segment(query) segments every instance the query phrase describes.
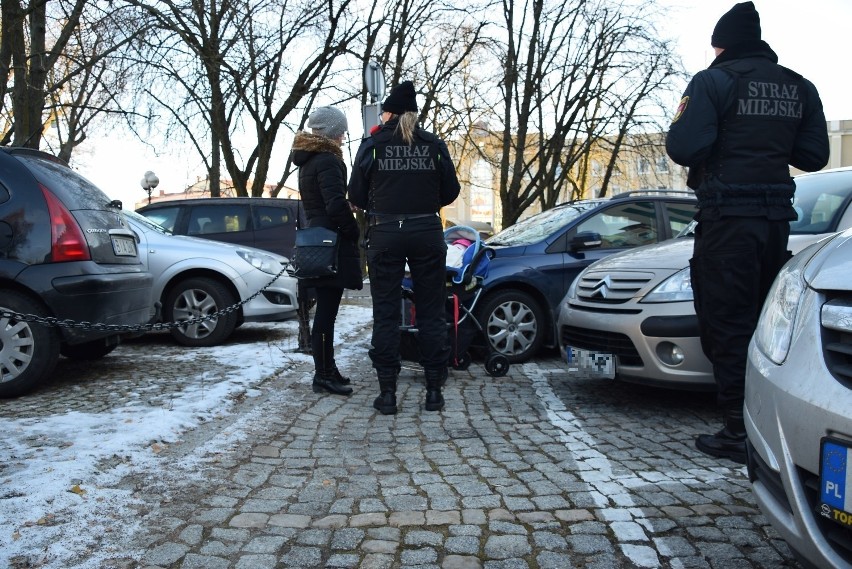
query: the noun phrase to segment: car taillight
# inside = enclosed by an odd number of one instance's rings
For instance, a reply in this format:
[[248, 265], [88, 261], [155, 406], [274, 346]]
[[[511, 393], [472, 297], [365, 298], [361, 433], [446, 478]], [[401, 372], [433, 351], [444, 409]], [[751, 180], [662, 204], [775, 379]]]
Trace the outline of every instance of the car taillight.
[[51, 228], [51, 261], [55, 262], [91, 260], [89, 248], [82, 230], [68, 209], [57, 199], [55, 195], [42, 185], [40, 186], [47, 203]]

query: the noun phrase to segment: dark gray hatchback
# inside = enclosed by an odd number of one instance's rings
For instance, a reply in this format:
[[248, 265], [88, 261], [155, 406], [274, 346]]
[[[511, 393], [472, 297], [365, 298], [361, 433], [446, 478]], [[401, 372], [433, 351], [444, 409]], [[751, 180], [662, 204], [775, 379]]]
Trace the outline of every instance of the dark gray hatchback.
[[[291, 258], [295, 242], [296, 216], [301, 209], [301, 201], [281, 198], [239, 197], [225, 198], [197, 198], [173, 200], [149, 204], [136, 211], [177, 235], [186, 235], [263, 249]], [[302, 225], [306, 221], [302, 213]]]
[[120, 203], [113, 202], [99, 189], [55, 157], [39, 151], [19, 148], [0, 148], [0, 313], [0, 393], [0, 397], [18, 396], [34, 388], [51, 374], [60, 354], [77, 359], [92, 359], [104, 356], [117, 346], [121, 336], [119, 331], [84, 327], [54, 327], [12, 314], [112, 325], [139, 325], [147, 323], [153, 314], [150, 300], [151, 276], [140, 263], [135, 235], [127, 228], [120, 214]]

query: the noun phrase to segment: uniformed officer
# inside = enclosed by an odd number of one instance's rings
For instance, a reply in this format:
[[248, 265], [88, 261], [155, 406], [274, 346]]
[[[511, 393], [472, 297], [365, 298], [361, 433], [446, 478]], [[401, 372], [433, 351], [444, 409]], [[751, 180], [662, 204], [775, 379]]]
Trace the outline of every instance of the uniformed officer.
[[790, 257], [787, 245], [791, 220], [797, 219], [792, 203], [795, 188], [789, 165], [804, 171], [819, 170], [827, 165], [829, 154], [827, 126], [817, 89], [802, 76], [777, 64], [777, 56], [761, 36], [759, 16], [752, 1], [737, 4], [720, 18], [710, 40], [717, 56], [708, 68], [696, 74], [687, 87], [669, 130], [666, 143], [668, 155], [677, 163], [689, 167], [688, 184], [698, 196], [697, 228], [690, 273], [703, 350], [713, 365], [719, 403], [724, 413], [724, 426], [718, 433], [698, 436], [696, 445], [703, 453], [744, 463], [746, 458], [743, 410], [747, 349], [768, 290], [781, 267]]
[[349, 201], [367, 212], [368, 226], [368, 269], [374, 316], [372, 343], [369, 353], [380, 383], [380, 394], [372, 405], [383, 414], [397, 413], [396, 386], [400, 365], [401, 286], [407, 261], [413, 283], [414, 301], [417, 312], [418, 340], [427, 388], [425, 408], [430, 411], [440, 410], [445, 405], [440, 386], [446, 377], [449, 352], [445, 314], [446, 288], [446, 247], [439, 210], [454, 201], [459, 194], [460, 186], [446, 144], [434, 135], [418, 126], [416, 94], [412, 82], [404, 81], [392, 89], [382, 106], [382, 125], [363, 141], [357, 153], [348, 189]]

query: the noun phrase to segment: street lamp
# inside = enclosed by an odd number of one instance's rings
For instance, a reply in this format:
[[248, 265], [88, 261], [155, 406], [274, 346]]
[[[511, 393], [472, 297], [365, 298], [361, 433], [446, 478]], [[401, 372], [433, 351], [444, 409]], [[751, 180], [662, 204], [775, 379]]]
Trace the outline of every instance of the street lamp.
[[152, 203], [151, 202], [151, 196], [152, 190], [156, 188], [159, 184], [159, 178], [151, 171], [146, 171], [140, 183], [141, 187], [147, 192], [148, 196], [148, 204]]

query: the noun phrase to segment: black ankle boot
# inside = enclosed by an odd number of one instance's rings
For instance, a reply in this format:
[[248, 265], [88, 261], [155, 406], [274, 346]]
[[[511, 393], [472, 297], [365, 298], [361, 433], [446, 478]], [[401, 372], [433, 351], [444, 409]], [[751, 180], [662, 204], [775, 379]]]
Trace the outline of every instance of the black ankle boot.
[[348, 396], [353, 393], [353, 389], [338, 382], [330, 370], [317, 370], [314, 375], [312, 387], [314, 392], [317, 393], [324, 391], [334, 394]]
[[746, 432], [744, 424], [743, 411], [740, 405], [726, 410], [724, 417], [724, 428], [712, 435], [700, 435], [695, 442], [696, 448], [702, 452], [711, 456], [729, 459], [740, 464], [746, 464]]
[[384, 370], [378, 370], [378, 374], [380, 389], [380, 395], [374, 400], [373, 407], [384, 415], [393, 415], [397, 413], [396, 391], [397, 377], [397, 372], [391, 372]]
[[445, 402], [441, 392], [441, 388], [447, 377], [447, 369], [425, 369], [426, 383], [426, 394], [425, 409], [428, 411], [439, 411], [444, 408]]
[[335, 364], [329, 370], [332, 375], [337, 383], [343, 385], [351, 385], [351, 378], [343, 376]]

